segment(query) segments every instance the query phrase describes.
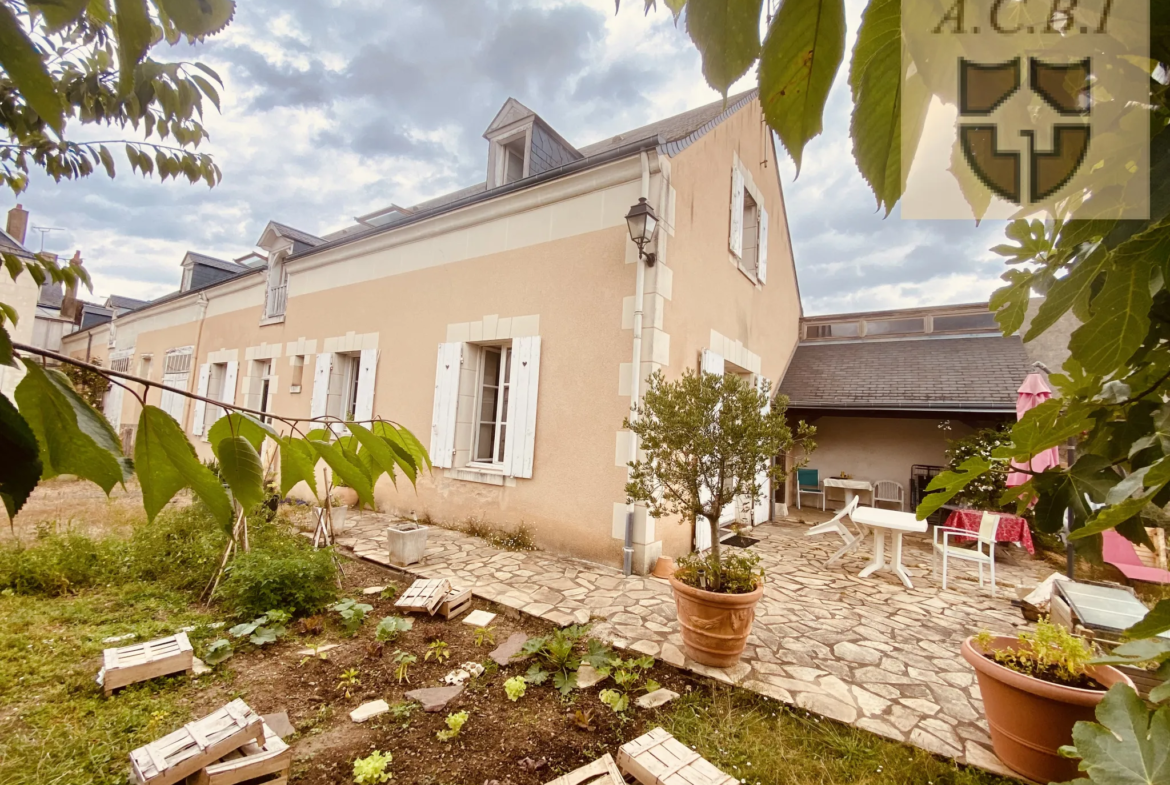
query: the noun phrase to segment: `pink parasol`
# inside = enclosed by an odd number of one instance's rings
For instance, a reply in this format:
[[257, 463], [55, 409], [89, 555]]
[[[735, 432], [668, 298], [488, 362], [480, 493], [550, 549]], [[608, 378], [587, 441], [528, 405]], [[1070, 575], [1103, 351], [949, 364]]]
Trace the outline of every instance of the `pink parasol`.
[[[1052, 397], [1051, 389], [1041, 374], [1036, 371], [1028, 374], [1018, 390], [1017, 405], [1017, 420], [1022, 419], [1027, 412]], [[1013, 461], [1011, 465], [1014, 469], [1025, 468], [1037, 473], [1059, 464], [1058, 448], [1054, 447], [1043, 451], [1032, 457], [1026, 464]], [[1022, 485], [1031, 479], [1031, 475], [1022, 471], [1012, 471], [1007, 475], [1006, 486], [1011, 487]]]

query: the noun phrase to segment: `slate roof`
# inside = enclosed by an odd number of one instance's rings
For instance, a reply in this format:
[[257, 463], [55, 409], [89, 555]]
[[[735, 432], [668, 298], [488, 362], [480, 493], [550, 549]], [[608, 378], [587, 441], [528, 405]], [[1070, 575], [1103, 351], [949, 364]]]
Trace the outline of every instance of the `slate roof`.
[[188, 251], [186, 256], [190, 258], [193, 263], [202, 265], [225, 271], [236, 273], [251, 269], [235, 262], [220, 259], [195, 252]]
[[315, 247], [327, 241], [322, 238], [280, 223], [273, 221], [271, 223], [283, 236], [311, 247]]
[[107, 307], [118, 309], [136, 309], [146, 305], [148, 301], [117, 295], [111, 295], [106, 299]]
[[33, 259], [35, 255], [22, 246], [17, 240], [0, 227], [0, 252], [9, 253], [19, 257]]
[[41, 285], [38, 298], [38, 306], [53, 308], [60, 308], [64, 296], [62, 283], [57, 282], [48, 281]]
[[1031, 368], [1020, 337], [991, 337], [933, 338], [902, 340], [866, 340], [799, 344], [777, 393], [788, 396], [790, 408], [809, 409], [831, 408], [1014, 412], [1018, 388]]

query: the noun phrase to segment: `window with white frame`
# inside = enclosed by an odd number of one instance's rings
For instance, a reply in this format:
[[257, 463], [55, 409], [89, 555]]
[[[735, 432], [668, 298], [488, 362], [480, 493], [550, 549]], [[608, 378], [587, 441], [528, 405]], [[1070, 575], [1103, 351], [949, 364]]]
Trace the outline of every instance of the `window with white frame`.
[[[168, 350], [164, 357], [162, 382], [164, 386], [186, 391], [188, 386], [192, 361], [193, 346], [185, 346]], [[182, 424], [185, 412], [186, 396], [165, 389], [161, 395], [160, 407], [178, 422]]]
[[[230, 405], [235, 403], [235, 391], [239, 365], [237, 361], [205, 363], [199, 366], [197, 389], [197, 394], [202, 397]], [[212, 425], [226, 414], [226, 409], [198, 398], [195, 402], [191, 432], [195, 435], [203, 435], [206, 440]]]
[[495, 465], [502, 464], [505, 456], [511, 365], [511, 346], [483, 346], [480, 350], [478, 397], [475, 409], [476, 413], [475, 443], [472, 452], [474, 462]]
[[740, 270], [754, 283], [765, 284], [767, 275], [768, 227], [768, 213], [764, 206], [763, 196], [738, 158], [732, 166], [729, 249]]
[[531, 478], [533, 470], [541, 343], [540, 336], [513, 337], [510, 342], [489, 344], [454, 342], [439, 344], [430, 452], [435, 466], [454, 469], [485, 470], [508, 477]]
[[374, 388], [378, 353], [376, 349], [365, 349], [357, 352], [333, 352], [317, 354], [315, 362], [312, 399], [310, 407], [311, 418], [328, 417], [340, 420], [365, 421], [373, 418]]

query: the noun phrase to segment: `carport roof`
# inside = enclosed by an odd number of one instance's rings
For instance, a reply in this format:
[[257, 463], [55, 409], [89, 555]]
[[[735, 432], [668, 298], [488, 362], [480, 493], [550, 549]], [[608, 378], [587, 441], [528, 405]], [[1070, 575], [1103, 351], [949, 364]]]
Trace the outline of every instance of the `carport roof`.
[[935, 337], [894, 340], [862, 340], [838, 342], [801, 342], [777, 392], [788, 397], [791, 409], [832, 409], [981, 412], [1014, 412], [1018, 388], [1031, 368], [1020, 337], [991, 335], [976, 337]]

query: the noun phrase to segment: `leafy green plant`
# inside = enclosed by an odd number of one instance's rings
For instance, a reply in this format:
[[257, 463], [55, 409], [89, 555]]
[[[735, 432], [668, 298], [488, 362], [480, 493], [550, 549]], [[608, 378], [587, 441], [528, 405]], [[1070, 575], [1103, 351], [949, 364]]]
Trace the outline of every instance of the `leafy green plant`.
[[622, 713], [628, 708], [629, 702], [628, 695], [623, 691], [612, 689], [604, 689], [599, 694], [599, 698], [603, 704], [607, 705], [616, 713]]
[[514, 676], [505, 681], [504, 686], [505, 691], [510, 701], [515, 702], [526, 693], [527, 682], [524, 676]]
[[486, 645], [495, 645], [494, 627], [477, 627], [474, 631], [474, 645], [478, 647]]
[[452, 740], [460, 735], [462, 729], [470, 717], [468, 711], [460, 711], [460, 712], [449, 714], [444, 721], [447, 726], [447, 730], [442, 730], [437, 732], [436, 736], [440, 741], [447, 742]]
[[339, 690], [343, 690], [344, 694], [347, 699], [351, 696], [352, 689], [360, 684], [360, 671], [356, 668], [349, 668], [342, 672], [339, 677], [337, 688]]
[[353, 780], [358, 785], [379, 785], [390, 780], [393, 774], [388, 770], [392, 759], [392, 753], [374, 750], [368, 757], [355, 759], [353, 769]]
[[637, 436], [643, 457], [631, 462], [626, 494], [628, 503], [645, 502], [649, 513], [657, 518], [679, 515], [696, 526], [706, 525], [710, 532], [710, 555], [681, 563], [674, 576], [683, 583], [713, 592], [740, 593], [754, 591], [761, 574], [744, 571], [757, 566], [748, 562], [743, 551], [733, 550], [725, 566], [718, 527], [722, 510], [737, 498], [758, 499], [766, 490], [761, 478], [782, 484], [786, 469], [772, 459], [777, 455], [794, 452], [806, 456], [812, 453], [814, 429], [800, 421], [794, 434], [788, 424], [784, 398], [771, 401], [768, 382], [758, 389], [737, 376], [686, 370], [680, 379], [668, 381], [660, 371], [650, 376], [643, 401], [635, 406], [623, 426]]
[[234, 653], [232, 646], [229, 640], [221, 638], [209, 643], [205, 649], [201, 658], [207, 665], [214, 666], [230, 658]]
[[[554, 687], [567, 696], [576, 686], [576, 673], [581, 661], [575, 650], [577, 644], [588, 632], [588, 626], [573, 625], [553, 631], [550, 635], [529, 638], [522, 647], [520, 654], [535, 657], [551, 669]], [[533, 666], [537, 673], [542, 672], [539, 667]]]
[[759, 565], [759, 556], [752, 552], [738, 549], [719, 556], [714, 551], [704, 554], [692, 552], [679, 558], [676, 563], [675, 578], [684, 584], [698, 588], [712, 590], [718, 585], [723, 593], [748, 593], [755, 590], [764, 577], [764, 570]]
[[390, 716], [395, 720], [402, 723], [402, 727], [405, 728], [409, 726], [410, 718], [414, 711], [418, 708], [418, 704], [410, 701], [402, 701], [390, 705], [389, 710]]
[[393, 642], [400, 634], [410, 630], [413, 626], [413, 621], [404, 617], [392, 616], [382, 618], [375, 630], [375, 639], [380, 642]]
[[451, 657], [451, 654], [447, 643], [441, 640], [437, 640], [430, 643], [424, 656], [424, 661], [430, 661], [433, 657], [437, 664], [441, 664]]
[[585, 731], [592, 732], [596, 729], [594, 722], [594, 713], [592, 709], [584, 709], [586, 710], [576, 709], [573, 715], [573, 724], [578, 728]]
[[532, 528], [522, 523], [510, 530], [493, 525], [478, 517], [473, 516], [464, 521], [463, 532], [481, 538], [494, 547], [504, 550], [516, 552], [537, 551]]
[[551, 674], [536, 664], [532, 664], [524, 675], [525, 682], [538, 686], [544, 684], [550, 678]]
[[247, 638], [250, 643], [257, 646], [263, 646], [275, 642], [286, 635], [288, 631], [286, 625], [291, 619], [291, 614], [280, 610], [271, 610], [251, 621], [236, 625], [228, 630], [228, 634], [237, 638]]
[[373, 606], [365, 603], [360, 603], [351, 598], [346, 598], [333, 605], [328, 609], [340, 615], [342, 626], [346, 634], [352, 637], [362, 625], [368, 613], [373, 610]]
[[409, 683], [408, 673], [410, 666], [417, 662], [417, 656], [400, 650], [395, 651], [394, 661], [398, 664], [395, 670], [395, 677], [399, 683]]
[[1155, 678], [1160, 679], [1163, 683], [1149, 691], [1149, 701], [1159, 703], [1170, 701], [1170, 640], [1160, 637], [1131, 641], [1115, 648], [1111, 653], [1093, 660], [1091, 664], [1125, 665], [1153, 670]]
[[1034, 632], [1020, 631], [1015, 648], [992, 649], [993, 637], [987, 630], [975, 636], [975, 643], [987, 657], [1009, 669], [1042, 680], [1073, 687], [1092, 689], [1105, 689], [1085, 672], [1093, 657], [1093, 652], [1089, 644], [1083, 639], [1073, 635], [1061, 625], [1041, 619], [1037, 624]]
[[398, 592], [397, 586], [390, 585], [383, 589], [379, 596], [381, 600], [391, 600], [395, 598]]
[[337, 568], [332, 554], [327, 550], [315, 550], [304, 538], [272, 527], [249, 551], [236, 555], [229, 563], [217, 596], [230, 608], [245, 616], [258, 616], [273, 608], [286, 608], [294, 617], [316, 613], [337, 596]]

